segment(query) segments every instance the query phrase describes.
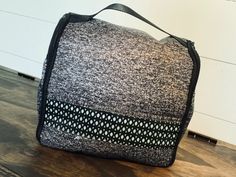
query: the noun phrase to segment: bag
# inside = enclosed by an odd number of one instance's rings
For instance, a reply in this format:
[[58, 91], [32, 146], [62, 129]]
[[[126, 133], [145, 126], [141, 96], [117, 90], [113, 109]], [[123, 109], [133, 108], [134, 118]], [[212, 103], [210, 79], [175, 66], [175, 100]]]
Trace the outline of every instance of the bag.
[[[175, 159], [177, 147], [192, 116], [193, 110], [193, 97], [199, 73], [200, 65], [199, 57], [191, 41], [172, 35], [161, 29], [138, 14], [128, 7], [120, 4], [113, 4], [93, 15], [81, 15], [70, 13], [64, 15], [59, 22], [52, 37], [39, 86], [38, 97], [38, 105], [39, 119], [36, 136], [41, 144], [49, 147], [98, 156], [103, 158], [122, 159], [155, 166], [166, 167], [172, 165]], [[94, 18], [99, 13], [107, 8], [127, 13], [145, 22], [170, 36], [160, 41], [141, 31], [116, 25]]]

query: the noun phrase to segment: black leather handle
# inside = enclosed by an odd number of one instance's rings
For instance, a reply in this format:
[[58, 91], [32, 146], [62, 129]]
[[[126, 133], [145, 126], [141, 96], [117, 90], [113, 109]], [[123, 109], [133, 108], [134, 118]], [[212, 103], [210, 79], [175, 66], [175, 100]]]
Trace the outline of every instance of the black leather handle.
[[140, 15], [136, 12], [127, 6], [121, 4], [115, 3], [113, 4], [112, 4], [104, 8], [98, 12], [94, 14], [89, 16], [89, 18], [90, 20], [100, 13], [101, 12], [108, 9], [113, 10], [115, 10], [123, 12], [133, 16], [143, 21], [157, 29], [172, 37], [182, 44], [182, 45], [187, 46], [186, 40], [185, 42], [183, 39], [171, 34], [157, 26], [142, 16]]

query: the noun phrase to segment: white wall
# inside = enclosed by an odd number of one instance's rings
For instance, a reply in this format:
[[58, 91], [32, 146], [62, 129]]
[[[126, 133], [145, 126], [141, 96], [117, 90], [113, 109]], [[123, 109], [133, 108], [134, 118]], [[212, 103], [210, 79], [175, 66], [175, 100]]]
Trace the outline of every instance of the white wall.
[[[2, 65], [33, 76], [40, 77], [43, 60], [46, 56], [49, 43], [55, 26], [59, 19], [64, 13], [73, 12], [83, 14], [90, 14], [95, 12], [113, 2], [120, 2], [129, 6], [156, 24], [160, 26], [169, 32], [181, 37], [192, 39], [195, 43], [202, 60], [202, 64], [201, 73], [196, 93], [196, 103], [194, 116], [190, 124], [189, 129], [236, 145], [236, 95], [234, 91], [236, 86], [236, 54], [235, 50], [236, 46], [236, 2], [224, 0], [153, 0], [122, 0], [118, 1], [106, 0], [95, 1], [91, 0], [81, 1], [83, 0], [43, 0], [39, 1], [33, 0], [0, 0], [0, 20], [1, 24], [0, 33], [0, 65]], [[119, 12], [107, 11], [97, 17], [111, 22], [136, 28], [146, 31], [158, 39], [164, 37], [164, 34], [143, 23], [129, 16]]]

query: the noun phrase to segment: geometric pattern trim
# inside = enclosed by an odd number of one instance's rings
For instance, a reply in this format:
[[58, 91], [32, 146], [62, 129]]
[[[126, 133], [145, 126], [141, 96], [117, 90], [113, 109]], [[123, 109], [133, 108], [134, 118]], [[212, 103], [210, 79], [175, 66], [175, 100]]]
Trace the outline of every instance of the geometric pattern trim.
[[96, 140], [103, 141], [115, 144], [125, 145], [143, 148], [148, 148], [155, 149], [159, 147], [174, 147], [180, 127], [180, 123], [172, 122], [157, 121], [137, 118], [129, 117], [91, 109], [62, 102], [48, 99], [46, 102], [46, 108], [44, 125], [54, 128], [61, 131], [76, 135], [75, 139], [85, 138], [86, 139], [92, 139]]

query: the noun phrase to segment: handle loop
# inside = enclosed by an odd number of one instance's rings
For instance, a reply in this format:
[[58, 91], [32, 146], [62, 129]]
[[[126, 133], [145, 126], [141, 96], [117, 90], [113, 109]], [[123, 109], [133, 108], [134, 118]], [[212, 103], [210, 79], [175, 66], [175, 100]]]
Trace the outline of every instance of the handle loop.
[[127, 6], [117, 3], [113, 3], [115, 4], [112, 4], [104, 8], [96, 13], [92, 15], [88, 16], [89, 20], [93, 19], [94, 17], [103, 11], [106, 10], [110, 9], [111, 10], [115, 10], [123, 12], [133, 16], [148, 24], [170, 36], [171, 37], [173, 37], [175, 39], [184, 46], [187, 47], [187, 43], [183, 39], [171, 34], [157, 26], [139, 14]]

